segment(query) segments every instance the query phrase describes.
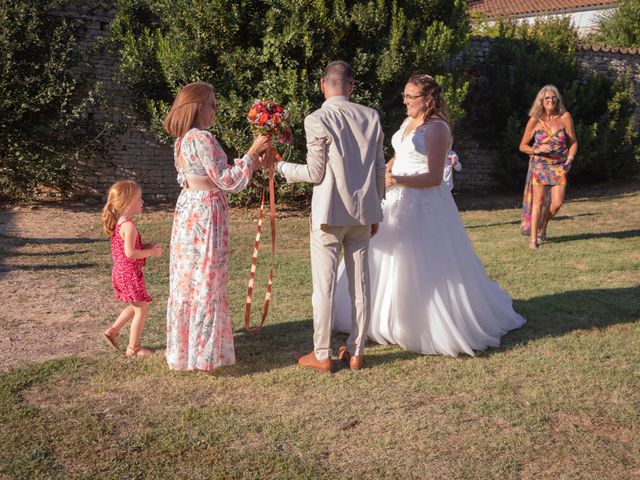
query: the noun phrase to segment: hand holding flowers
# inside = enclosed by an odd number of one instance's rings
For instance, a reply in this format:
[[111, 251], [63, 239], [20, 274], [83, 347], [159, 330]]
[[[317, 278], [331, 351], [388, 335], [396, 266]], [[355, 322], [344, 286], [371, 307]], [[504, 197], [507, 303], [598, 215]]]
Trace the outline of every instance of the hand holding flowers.
[[253, 144], [249, 149], [247, 153], [254, 161], [255, 168], [263, 166], [264, 158], [267, 152], [272, 148], [271, 141], [272, 136], [265, 133], [260, 133], [254, 140]]
[[276, 245], [275, 202], [274, 167], [277, 161], [282, 161], [281, 157], [271, 144], [271, 139], [276, 138], [280, 144], [290, 144], [292, 140], [292, 132], [289, 120], [290, 116], [289, 112], [277, 104], [267, 101], [255, 101], [251, 107], [247, 117], [254, 133], [258, 134], [249, 152], [259, 155], [255, 163], [267, 169], [271, 234], [271, 268], [260, 323], [258, 327], [250, 327], [250, 316], [261, 232], [265, 199], [264, 190], [263, 191], [257, 226], [256, 237], [248, 287], [245, 309], [245, 328], [247, 332], [258, 332], [266, 320], [272, 287]]
[[255, 101], [251, 107], [247, 117], [254, 131], [258, 133], [270, 136], [277, 139], [280, 144], [290, 144], [292, 140], [292, 131], [290, 123], [290, 113], [278, 104], [268, 101]]

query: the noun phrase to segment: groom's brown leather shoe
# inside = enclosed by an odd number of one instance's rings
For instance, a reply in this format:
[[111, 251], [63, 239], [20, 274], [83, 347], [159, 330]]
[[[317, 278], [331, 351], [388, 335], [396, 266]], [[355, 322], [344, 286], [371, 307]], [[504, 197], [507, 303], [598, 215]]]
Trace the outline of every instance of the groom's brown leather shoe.
[[347, 350], [346, 344], [339, 347], [338, 358], [349, 365], [350, 369], [355, 370], [360, 370], [362, 367], [364, 362], [363, 360], [363, 356], [357, 355], [351, 355]]
[[329, 358], [322, 360], [317, 359], [314, 352], [308, 354], [301, 357], [297, 360], [298, 365], [302, 366], [302, 367], [314, 369], [323, 373], [330, 373], [332, 370], [332, 363], [331, 358]]

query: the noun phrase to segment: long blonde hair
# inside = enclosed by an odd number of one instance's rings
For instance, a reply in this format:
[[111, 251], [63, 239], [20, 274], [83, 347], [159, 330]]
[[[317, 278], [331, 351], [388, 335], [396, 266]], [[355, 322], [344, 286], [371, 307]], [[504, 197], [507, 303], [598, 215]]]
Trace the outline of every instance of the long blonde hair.
[[109, 236], [113, 235], [117, 223], [120, 216], [126, 212], [136, 197], [141, 191], [141, 187], [133, 181], [129, 180], [119, 180], [110, 187], [108, 194], [108, 198], [102, 212], [102, 223], [104, 232]]
[[551, 84], [543, 86], [537, 94], [535, 99], [530, 109], [529, 114], [530, 117], [534, 117], [541, 120], [544, 109], [543, 99], [544, 95], [547, 91], [551, 92], [556, 95], [558, 100], [556, 102], [553, 114], [559, 116], [563, 114], [567, 111], [563, 104], [562, 98], [557, 87]]
[[193, 127], [199, 115], [203, 105], [207, 102], [211, 94], [214, 94], [213, 86], [208, 83], [197, 81], [189, 84], [183, 87], [177, 95], [163, 123], [165, 131], [175, 137], [182, 137]]
[[428, 107], [423, 119], [424, 123], [428, 122], [431, 117], [435, 116], [443, 120], [451, 127], [451, 122], [449, 116], [448, 107], [442, 93], [441, 86], [436, 82], [434, 78], [427, 74], [416, 74], [411, 76], [407, 82], [420, 88], [420, 94], [432, 98], [432, 102]]

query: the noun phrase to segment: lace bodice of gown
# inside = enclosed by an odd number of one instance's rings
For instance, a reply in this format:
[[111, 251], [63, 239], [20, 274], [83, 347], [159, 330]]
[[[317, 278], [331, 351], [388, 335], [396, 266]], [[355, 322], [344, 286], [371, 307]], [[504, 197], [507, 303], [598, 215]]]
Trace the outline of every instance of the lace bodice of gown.
[[[448, 130], [448, 125], [442, 120], [436, 119], [419, 126], [412, 132], [403, 138], [404, 133], [412, 118], [407, 117], [399, 129], [392, 137], [392, 143], [395, 153], [395, 158], [392, 170], [394, 175], [411, 175], [424, 173], [428, 173], [428, 166], [426, 152], [426, 144], [427, 132], [429, 128], [439, 123], [446, 125]], [[451, 140], [449, 146], [447, 150], [451, 149]]]

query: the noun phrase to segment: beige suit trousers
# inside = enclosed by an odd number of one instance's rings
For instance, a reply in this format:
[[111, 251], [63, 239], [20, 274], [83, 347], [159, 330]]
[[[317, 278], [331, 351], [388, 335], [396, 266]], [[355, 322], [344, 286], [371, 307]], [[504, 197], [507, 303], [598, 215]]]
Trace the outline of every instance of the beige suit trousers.
[[371, 232], [371, 225], [339, 226], [330, 226], [325, 224], [318, 227], [311, 226], [310, 245], [313, 288], [312, 300], [314, 324], [314, 352], [317, 359], [322, 360], [331, 356], [331, 334], [334, 311], [334, 301], [340, 252], [343, 246], [345, 265], [352, 305], [352, 325], [351, 334], [347, 341], [347, 349], [351, 355], [363, 355], [366, 338], [370, 322], [370, 287], [368, 255]]

